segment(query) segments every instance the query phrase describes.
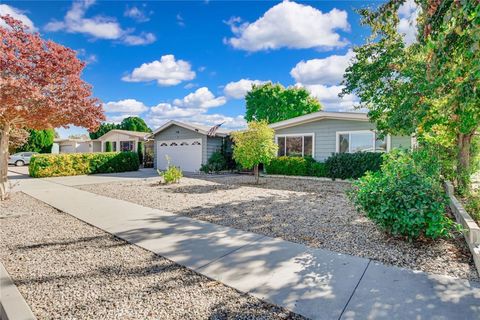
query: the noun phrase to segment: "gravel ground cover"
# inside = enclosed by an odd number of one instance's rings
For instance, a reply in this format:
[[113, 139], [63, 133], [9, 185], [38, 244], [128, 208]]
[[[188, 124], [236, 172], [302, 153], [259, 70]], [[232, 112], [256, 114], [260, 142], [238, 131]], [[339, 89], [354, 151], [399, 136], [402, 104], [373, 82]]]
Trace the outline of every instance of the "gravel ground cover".
[[312, 246], [377, 260], [388, 265], [394, 265], [427, 272], [474, 280], [479, 280], [471, 255], [461, 234], [450, 240], [423, 241], [415, 243], [406, 242], [401, 239], [389, 237], [353, 207], [344, 193], [350, 187], [348, 183], [276, 178], [262, 178], [259, 186], [252, 184], [253, 178], [249, 176], [230, 175], [228, 176], [200, 176], [193, 178], [183, 178], [179, 184], [171, 185], [160, 185], [151, 181], [142, 181], [80, 186], [80, 189], [107, 196], [137, 203], [149, 207], [158, 208], [178, 214], [218, 224], [237, 228]]
[[73, 217], [58, 211], [22, 193], [15, 193], [11, 199], [0, 204], [0, 259], [38, 319], [303, 319], [302, 317], [211, 280], [157, 255], [118, 239]]

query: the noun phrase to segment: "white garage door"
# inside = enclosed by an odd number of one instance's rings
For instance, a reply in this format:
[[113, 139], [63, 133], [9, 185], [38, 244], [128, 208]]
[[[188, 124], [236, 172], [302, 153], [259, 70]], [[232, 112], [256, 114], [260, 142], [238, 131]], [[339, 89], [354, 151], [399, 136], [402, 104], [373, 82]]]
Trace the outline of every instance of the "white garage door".
[[73, 145], [60, 145], [59, 152], [62, 153], [73, 153], [75, 152], [74, 147]]
[[180, 140], [173, 140], [157, 141], [157, 167], [161, 170], [165, 170], [167, 166], [167, 161], [166, 157], [167, 155], [170, 159], [171, 164], [181, 168], [183, 171], [192, 172], [198, 171], [202, 162], [202, 143], [201, 139], [184, 139]]

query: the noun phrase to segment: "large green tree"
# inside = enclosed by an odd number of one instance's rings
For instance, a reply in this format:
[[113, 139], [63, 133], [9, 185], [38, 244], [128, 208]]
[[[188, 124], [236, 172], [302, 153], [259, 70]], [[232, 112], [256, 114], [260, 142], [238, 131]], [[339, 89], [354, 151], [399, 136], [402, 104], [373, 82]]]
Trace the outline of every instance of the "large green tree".
[[280, 84], [267, 83], [260, 85], [253, 85], [251, 90], [247, 93], [245, 98], [246, 102], [246, 114], [245, 118], [248, 122], [266, 120], [269, 124], [314, 112], [321, 110], [321, 106], [318, 100], [311, 96], [309, 92], [304, 88], [298, 87], [292, 87], [286, 88]]
[[119, 129], [119, 125], [118, 124], [110, 123], [102, 123], [96, 131], [88, 133], [91, 139], [96, 139], [102, 136], [108, 132], [114, 129]]
[[437, 150], [450, 150], [451, 162], [456, 171], [455, 178], [460, 190], [468, 190], [471, 158], [471, 141], [480, 123], [480, 21], [480, 2], [473, 0], [415, 0], [419, 8], [417, 23], [418, 32], [417, 41], [409, 45], [405, 44], [403, 37], [398, 31], [399, 21], [398, 10], [405, 0], [391, 0], [373, 10], [369, 9], [360, 10], [362, 22], [370, 27], [372, 33], [366, 44], [355, 48], [355, 61], [346, 71], [344, 94], [354, 93], [361, 98], [361, 106], [368, 109], [370, 118], [383, 133], [404, 134], [415, 134], [423, 145], [438, 146]]
[[100, 137], [110, 131], [116, 129], [140, 132], [152, 132], [152, 130], [148, 127], [143, 119], [139, 117], [126, 117], [120, 124], [110, 123], [102, 123], [98, 129], [98, 130], [94, 132], [90, 132], [89, 135], [91, 139], [96, 139]]
[[125, 130], [140, 132], [150, 132], [152, 131], [147, 125], [143, 119], [139, 117], [128, 117], [124, 119], [123, 120], [120, 125], [120, 129]]
[[27, 142], [15, 150], [18, 152], [23, 151], [27, 151], [43, 153], [50, 153], [53, 145], [55, 135], [55, 131], [52, 129], [48, 129], [44, 130], [28, 130], [29, 134]]

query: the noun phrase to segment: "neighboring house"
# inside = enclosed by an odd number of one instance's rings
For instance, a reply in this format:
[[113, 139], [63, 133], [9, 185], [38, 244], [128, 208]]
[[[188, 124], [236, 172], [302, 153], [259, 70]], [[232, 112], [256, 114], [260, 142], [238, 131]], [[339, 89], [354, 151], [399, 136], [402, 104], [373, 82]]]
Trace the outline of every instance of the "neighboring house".
[[351, 153], [360, 151], [377, 152], [382, 152], [389, 151], [393, 148], [411, 148], [413, 139], [409, 136], [387, 136], [382, 139], [378, 138], [375, 132], [375, 125], [368, 120], [367, 114], [363, 113], [345, 112], [326, 112], [321, 111], [270, 124], [270, 127], [275, 130], [275, 139], [279, 147], [278, 156], [306, 156], [311, 155], [315, 160], [322, 161], [334, 153], [341, 153], [346, 152]]
[[143, 132], [129, 131], [125, 130], [115, 129], [106, 133], [100, 137], [95, 140], [93, 140], [94, 144], [94, 152], [106, 152], [106, 143], [110, 142], [112, 146], [112, 151], [128, 151], [137, 152], [138, 148], [138, 143], [147, 141], [148, 137], [151, 133]]
[[74, 139], [54, 139], [54, 143], [52, 147], [52, 153], [84, 153], [93, 152], [93, 144], [92, 140]]
[[52, 153], [78, 153], [101, 152], [106, 152], [106, 145], [107, 141], [111, 143], [112, 147], [112, 151], [130, 151], [137, 152], [139, 142], [147, 142], [149, 134], [151, 133], [122, 130], [115, 129], [108, 132], [97, 139], [93, 140], [73, 139], [55, 139], [52, 149]]
[[211, 127], [176, 121], [172, 120], [163, 125], [152, 133], [154, 140], [154, 167], [160, 169], [165, 169], [168, 165], [166, 157], [168, 156], [172, 164], [178, 166], [183, 170], [187, 172], [194, 172], [199, 170], [201, 165], [206, 163], [211, 154], [220, 149], [222, 145], [223, 139], [229, 135], [229, 131], [220, 128], [212, 135], [207, 135]]

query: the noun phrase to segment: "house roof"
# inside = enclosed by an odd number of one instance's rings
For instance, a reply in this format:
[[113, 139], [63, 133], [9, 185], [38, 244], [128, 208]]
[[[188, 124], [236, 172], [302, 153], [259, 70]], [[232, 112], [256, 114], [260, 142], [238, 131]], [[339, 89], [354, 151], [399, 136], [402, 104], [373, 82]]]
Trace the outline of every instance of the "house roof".
[[59, 138], [55, 138], [54, 141], [54, 143], [71, 142], [77, 142], [79, 143], [90, 142], [93, 140], [87, 139], [83, 139], [65, 138], [66, 139]]
[[149, 136], [151, 134], [148, 132], [141, 132], [125, 130], [118, 129], [114, 129], [109, 131], [108, 132], [94, 140], [100, 140], [104, 137], [112, 133], [119, 133], [127, 135], [141, 138], [145, 138]]
[[[198, 132], [202, 134], [207, 135], [208, 131], [212, 128], [208, 126], [207, 126], [190, 123], [177, 121], [175, 120], [171, 120], [166, 123], [157, 129], [152, 132], [152, 136], [153, 136], [168, 128], [173, 125], [176, 125], [192, 131]], [[229, 130], [221, 129], [223, 128], [218, 128], [215, 134], [215, 136], [223, 137], [227, 136], [230, 132]]]
[[366, 113], [352, 112], [329, 112], [319, 111], [309, 114], [300, 116], [282, 121], [270, 124], [269, 126], [274, 129], [280, 129], [294, 126], [302, 124], [316, 121], [326, 119], [346, 120], [359, 121], [369, 121]]

